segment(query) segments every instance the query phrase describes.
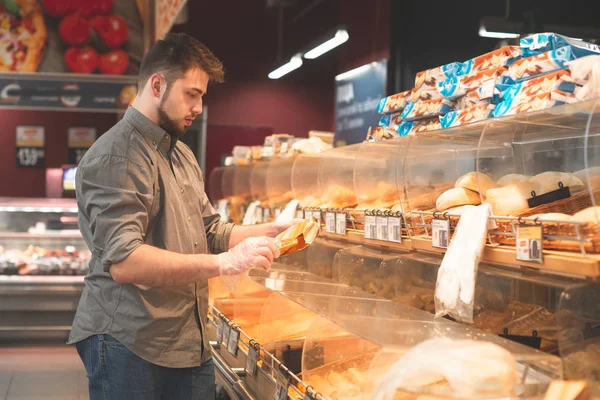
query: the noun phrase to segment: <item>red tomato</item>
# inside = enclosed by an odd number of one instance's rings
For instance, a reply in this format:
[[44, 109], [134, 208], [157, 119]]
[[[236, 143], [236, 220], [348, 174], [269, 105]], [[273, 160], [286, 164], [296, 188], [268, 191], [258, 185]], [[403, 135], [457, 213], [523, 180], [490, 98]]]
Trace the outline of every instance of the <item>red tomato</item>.
[[98, 53], [91, 47], [87, 46], [82, 48], [76, 47], [70, 47], [65, 53], [64, 57], [65, 63], [69, 71], [76, 73], [92, 73], [98, 67], [99, 61]]
[[100, 56], [99, 63], [99, 67], [100, 71], [104, 74], [115, 75], [120, 75], [124, 74], [128, 67], [129, 63], [129, 58], [127, 52], [120, 50], [113, 50], [107, 53]]
[[42, 3], [47, 14], [54, 17], [61, 17], [73, 11], [74, 11], [74, 0], [42, 0]]
[[119, 48], [126, 40], [128, 36], [128, 28], [124, 20], [119, 16], [111, 15], [106, 17], [102, 16], [96, 16], [89, 20], [89, 24], [98, 34], [105, 45], [110, 48]]
[[81, 45], [90, 41], [90, 28], [88, 22], [77, 13], [73, 13], [64, 17], [59, 24], [59, 33], [64, 42], [70, 45]]
[[92, 17], [96, 15], [107, 15], [111, 12], [113, 4], [113, 0], [78, 0], [76, 6], [75, 10], [80, 13], [83, 17], [87, 18]]

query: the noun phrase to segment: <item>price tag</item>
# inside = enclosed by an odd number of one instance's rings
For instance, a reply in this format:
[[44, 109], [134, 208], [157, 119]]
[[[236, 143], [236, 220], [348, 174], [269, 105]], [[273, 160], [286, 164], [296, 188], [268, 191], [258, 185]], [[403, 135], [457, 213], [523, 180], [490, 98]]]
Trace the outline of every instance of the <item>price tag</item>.
[[336, 226], [335, 230], [337, 234], [344, 235], [346, 235], [346, 213], [337, 213], [336, 216]]
[[17, 155], [16, 153], [17, 163], [17, 167], [26, 167], [43, 168], [45, 160], [45, 149], [39, 148], [24, 148], [22, 147], [17, 149]]
[[336, 217], [335, 213], [331, 212], [327, 212], [326, 215], [326, 232], [329, 233], [336, 233]]
[[222, 342], [223, 334], [223, 330], [224, 320], [220, 318], [219, 318], [216, 325], [217, 333], [217, 342]]
[[314, 400], [314, 398], [308, 391], [305, 393], [304, 400]]
[[288, 375], [283, 372], [279, 371], [277, 375], [275, 391], [274, 400], [287, 400], [288, 396], [288, 392], [290, 383], [290, 379], [289, 375]]
[[377, 234], [377, 239], [380, 240], [384, 241], [388, 241], [388, 218], [386, 217], [377, 216], [376, 218]]
[[262, 223], [263, 221], [263, 209], [260, 207], [256, 207], [255, 212], [255, 223]]
[[254, 377], [256, 371], [257, 365], [258, 352], [255, 347], [251, 344], [250, 344], [248, 348], [248, 354], [246, 362], [245, 370], [249, 376]]
[[224, 321], [223, 332], [222, 345], [226, 347], [228, 346], [229, 340], [230, 335], [231, 331], [230, 327], [228, 323]]
[[320, 226], [321, 223], [321, 219], [322, 217], [321, 215], [321, 211], [319, 210], [315, 211], [313, 211], [312, 216], [316, 219]]
[[542, 225], [517, 225], [516, 242], [516, 259], [522, 261], [530, 261], [539, 263], [543, 263], [542, 250], [543, 236]]
[[232, 326], [230, 334], [227, 348], [228, 352], [234, 356], [235, 357], [237, 356], [239, 345], [239, 340], [240, 334], [239, 330], [233, 327]]
[[432, 219], [432, 246], [438, 248], [448, 248], [449, 238], [449, 220], [445, 219]]
[[264, 208], [263, 218], [263, 222], [267, 223], [268, 222], [270, 221], [270, 208], [266, 207], [268, 208]]
[[45, 128], [41, 126], [17, 126], [16, 131], [16, 167], [41, 168], [45, 168]]
[[396, 243], [401, 243], [402, 239], [401, 218], [399, 217], [388, 217], [388, 241]]
[[376, 217], [371, 215], [365, 215], [364, 222], [364, 228], [365, 238], [368, 239], [376, 239], [377, 237], [377, 232]]

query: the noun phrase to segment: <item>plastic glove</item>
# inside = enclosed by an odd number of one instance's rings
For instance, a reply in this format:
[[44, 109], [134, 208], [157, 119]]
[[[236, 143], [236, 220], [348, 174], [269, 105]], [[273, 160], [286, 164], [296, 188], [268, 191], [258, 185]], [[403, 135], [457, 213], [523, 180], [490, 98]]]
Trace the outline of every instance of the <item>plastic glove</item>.
[[242, 273], [251, 268], [260, 266], [268, 271], [274, 259], [279, 257], [280, 253], [274, 239], [266, 237], [256, 237], [254, 238], [247, 238], [231, 249], [227, 252], [218, 254], [219, 272], [221, 276], [236, 275]]

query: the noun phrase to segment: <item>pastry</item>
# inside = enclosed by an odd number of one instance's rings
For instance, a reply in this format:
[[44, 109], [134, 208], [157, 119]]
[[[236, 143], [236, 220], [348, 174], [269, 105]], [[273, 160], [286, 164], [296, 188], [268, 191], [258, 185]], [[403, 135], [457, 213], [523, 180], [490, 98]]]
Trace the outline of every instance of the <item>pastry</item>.
[[553, 171], [548, 171], [534, 176], [530, 181], [538, 184], [539, 188], [535, 195], [540, 195], [559, 189], [559, 182], [565, 187], [569, 187], [571, 192], [575, 192], [583, 189], [584, 187], [582, 181], [573, 174]]
[[[581, 180], [583, 184], [586, 188], [596, 189], [600, 188], [600, 167], [591, 167], [591, 168], [580, 170], [575, 172], [574, 174], [577, 178]], [[589, 176], [589, 182], [587, 181]]]
[[468, 189], [462, 188], [453, 188], [441, 194], [438, 198], [436, 202], [436, 208], [440, 211], [444, 211], [453, 207], [465, 205], [477, 205], [481, 204], [481, 199], [478, 193]]
[[548, 213], [544, 214], [539, 214], [533, 215], [527, 218], [533, 219], [537, 219], [540, 221], [562, 221], [567, 222], [572, 220], [572, 217], [569, 215], [561, 213]]
[[497, 188], [498, 186], [489, 176], [481, 172], [470, 172], [458, 178], [458, 179], [455, 183], [455, 188], [462, 188], [469, 189], [476, 192], [480, 193], [484, 195], [488, 190], [493, 188]]
[[531, 176], [519, 174], [507, 174], [498, 180], [497, 183], [500, 186], [507, 186], [513, 184], [517, 184], [527, 182], [532, 178]]
[[572, 218], [573, 221], [586, 223], [589, 222], [596, 222], [600, 221], [600, 206], [590, 207], [583, 210], [575, 214]]
[[510, 216], [529, 208], [527, 200], [532, 197], [532, 192], [539, 193], [539, 185], [533, 180], [528, 183], [513, 184], [499, 188], [487, 190], [486, 194], [487, 202], [491, 204], [494, 214], [498, 216]]

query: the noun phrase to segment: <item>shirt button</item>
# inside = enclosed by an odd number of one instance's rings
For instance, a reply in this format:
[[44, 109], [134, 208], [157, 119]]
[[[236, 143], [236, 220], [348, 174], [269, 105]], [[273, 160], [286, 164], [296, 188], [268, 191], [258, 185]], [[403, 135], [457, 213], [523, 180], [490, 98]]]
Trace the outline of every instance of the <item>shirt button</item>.
[[198, 246], [198, 242], [194, 242], [194, 246], [197, 247]]
[[184, 188], [181, 188], [180, 191], [182, 193], [184, 193]]
[[154, 141], [152, 141], [152, 143], [155, 147], [156, 146], [156, 142]]
[[167, 136], [166, 134], [164, 137], [165, 140], [168, 140], [169, 138], [168, 134]]
[[191, 221], [191, 216], [188, 216], [188, 221]]

